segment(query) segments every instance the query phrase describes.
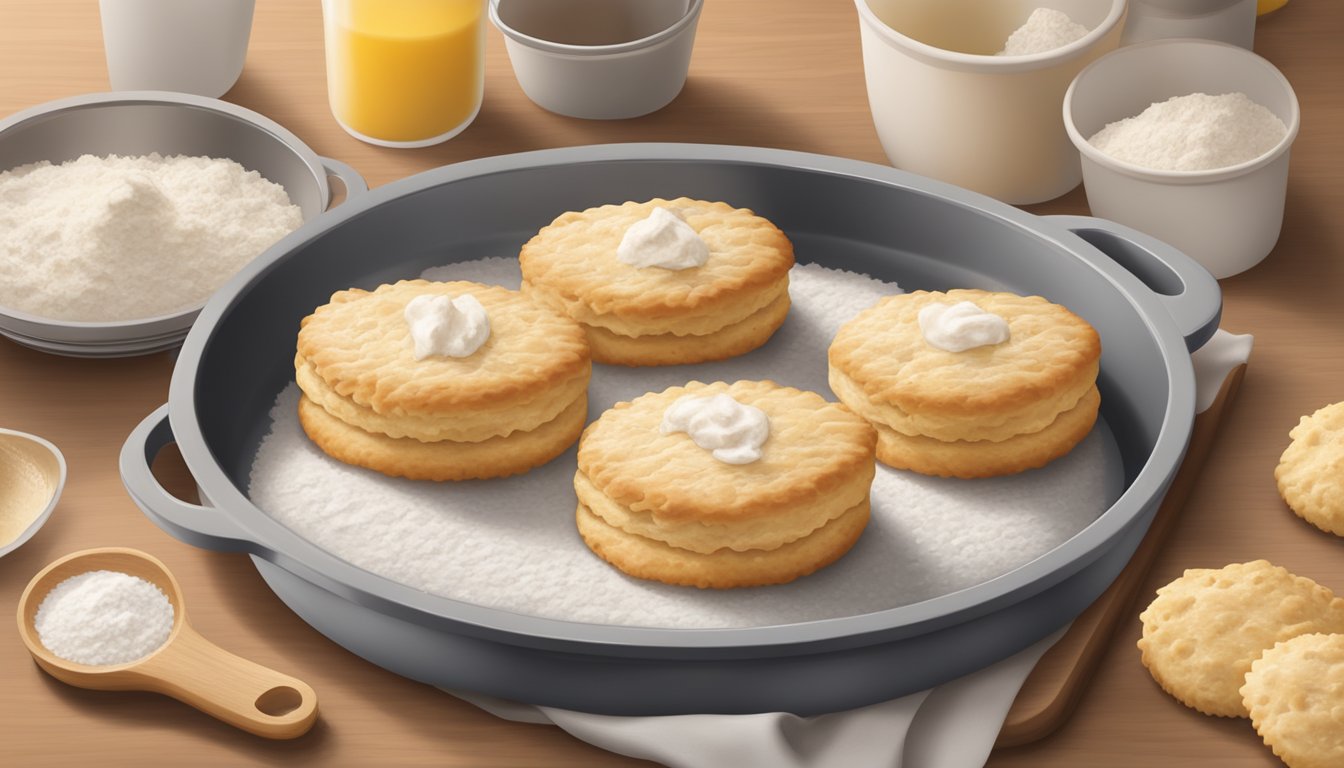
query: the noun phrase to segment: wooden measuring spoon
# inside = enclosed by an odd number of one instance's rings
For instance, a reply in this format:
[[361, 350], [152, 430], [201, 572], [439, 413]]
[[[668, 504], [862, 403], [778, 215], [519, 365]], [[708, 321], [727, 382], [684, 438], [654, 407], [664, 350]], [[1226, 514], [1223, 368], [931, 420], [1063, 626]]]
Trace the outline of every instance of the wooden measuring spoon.
[[[166, 694], [238, 728], [266, 738], [290, 740], [309, 731], [317, 716], [316, 694], [308, 684], [225, 651], [198, 634], [188, 623], [180, 587], [163, 563], [146, 553], [126, 548], [99, 548], [73, 553], [51, 563], [31, 580], [19, 601], [17, 618], [21, 637], [39, 666], [54, 677], [76, 687], [101, 690], [145, 690]], [[118, 571], [149, 581], [163, 591], [174, 609], [173, 626], [165, 643], [147, 657], [124, 664], [92, 666], [69, 661], [52, 654], [42, 643], [35, 627], [35, 616], [42, 601], [53, 588], [70, 577], [96, 570]]]

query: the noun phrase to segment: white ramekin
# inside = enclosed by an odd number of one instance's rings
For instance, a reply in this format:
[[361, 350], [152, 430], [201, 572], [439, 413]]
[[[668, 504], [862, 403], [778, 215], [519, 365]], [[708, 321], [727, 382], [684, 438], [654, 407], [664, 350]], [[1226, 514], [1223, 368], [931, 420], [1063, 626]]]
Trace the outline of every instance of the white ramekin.
[[[527, 96], [536, 104], [557, 114], [588, 119], [625, 119], [647, 114], [668, 105], [679, 93], [686, 82], [702, 0], [588, 0], [596, 12], [626, 16], [632, 29], [647, 32], [637, 39], [611, 44], [577, 44], [548, 39], [547, 26], [554, 17], [547, 0], [490, 0], [490, 19], [503, 35], [516, 78]], [[570, 18], [583, 16], [575, 11]]]
[[[859, 13], [865, 77], [875, 127], [888, 158], [897, 167], [964, 187], [1016, 204], [1034, 203], [1060, 196], [1078, 185], [1081, 177], [1078, 155], [1059, 120], [1059, 108], [1069, 83], [1086, 64], [1118, 46], [1127, 0], [1004, 0], [987, 5], [981, 0], [855, 0]], [[1038, 5], [1062, 11], [1091, 30], [1084, 38], [1052, 51], [1024, 56], [991, 56]], [[963, 53], [959, 50], [982, 50], [984, 54]]]
[[1185, 37], [1202, 38], [1230, 43], [1251, 50], [1253, 44], [1257, 13], [1257, 0], [1129, 0], [1129, 10], [1122, 40], [1122, 46], [1155, 39]]
[[[1134, 227], [1182, 249], [1220, 279], [1245, 271], [1264, 259], [1278, 240], [1283, 217], [1290, 149], [1300, 127], [1300, 109], [1291, 85], [1278, 69], [1260, 56], [1232, 44], [1196, 39], [1163, 39], [1124, 47], [1096, 61], [1081, 72], [1069, 88], [1063, 103], [1064, 125], [1081, 155], [1084, 184], [1092, 214]], [[1242, 92], [1283, 120], [1288, 132], [1274, 148], [1259, 157], [1231, 167], [1202, 171], [1155, 171], [1112, 158], [1091, 145], [1087, 139], [1109, 123], [1137, 115], [1153, 103], [1196, 92], [1215, 94]]]

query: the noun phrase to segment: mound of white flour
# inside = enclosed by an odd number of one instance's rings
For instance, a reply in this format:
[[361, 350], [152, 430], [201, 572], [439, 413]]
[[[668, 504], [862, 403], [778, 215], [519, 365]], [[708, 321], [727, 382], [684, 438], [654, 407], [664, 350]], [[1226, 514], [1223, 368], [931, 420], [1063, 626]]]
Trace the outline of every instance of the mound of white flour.
[[1025, 23], [1011, 34], [1006, 41], [1003, 49], [995, 55], [1006, 56], [1016, 56], [1047, 52], [1067, 45], [1086, 36], [1090, 29], [1075, 22], [1064, 12], [1050, 8], [1036, 8], [1031, 13]]
[[110, 665], [127, 663], [145, 657], [159, 648], [169, 637], [174, 621], [174, 610], [167, 596], [154, 584], [138, 577], [116, 571], [98, 570], [76, 575], [61, 582], [50, 591], [39, 605], [33, 623], [43, 645], [60, 658], [88, 665]]
[[1216, 95], [1198, 93], [1175, 97], [1151, 105], [1138, 115], [1108, 124], [1088, 140], [1093, 146], [1114, 158], [1150, 169], [1187, 171], [1208, 170], [1233, 166], [1261, 156], [1278, 144], [1288, 132], [1285, 124], [1269, 109], [1253, 101], [1243, 92]]
[[299, 207], [292, 205], [284, 189], [229, 159], [152, 155], [140, 157], [83, 157], [58, 165], [42, 161], [0, 173], [0, 305], [51, 319], [82, 321], [115, 321], [152, 317], [186, 309], [200, 303], [255, 256], [303, 223]]
[[[835, 564], [787, 585], [720, 591], [671, 586], [629, 578], [588, 551], [575, 529], [575, 449], [523, 476], [498, 480], [438, 484], [395, 479], [329, 459], [307, 439], [297, 421], [298, 388], [292, 385], [281, 393], [272, 412], [273, 425], [251, 467], [249, 496], [258, 507], [325, 550], [368, 571], [430, 593], [526, 614], [602, 624], [694, 628], [761, 626], [853, 615], [904, 605], [965, 588], [1007, 572], [1047, 552], [1091, 523], [1119, 495], [1120, 461], [1113, 442], [1101, 425], [1067, 456], [1042, 469], [1011, 477], [971, 481], [931, 478], [879, 466], [872, 490], [872, 520], [856, 547]], [[826, 350], [838, 326], [897, 286], [854, 273], [808, 265], [792, 269], [790, 291], [793, 304], [785, 324], [763, 348], [733, 360], [691, 366], [636, 368], [595, 365], [589, 393], [590, 422], [616, 402], [692, 380], [768, 379], [833, 397], [827, 384]], [[518, 288], [520, 277], [516, 259], [495, 258], [427, 270], [426, 279], [469, 280]]]

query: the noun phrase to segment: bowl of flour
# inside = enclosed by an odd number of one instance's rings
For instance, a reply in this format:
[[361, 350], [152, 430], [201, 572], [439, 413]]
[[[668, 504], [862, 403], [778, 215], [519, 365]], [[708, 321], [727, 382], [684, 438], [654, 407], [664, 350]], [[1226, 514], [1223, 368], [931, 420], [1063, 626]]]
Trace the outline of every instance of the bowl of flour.
[[289, 131], [256, 113], [221, 101], [182, 94], [147, 91], [89, 95], [43, 104], [0, 121], [0, 333], [21, 344], [57, 354], [87, 357], [116, 357], [168, 350], [181, 342], [206, 300], [250, 261], [327, 208], [331, 198], [330, 175], [338, 176], [349, 194], [367, 189], [359, 175], [345, 165], [320, 157]]
[[1248, 270], [1267, 257], [1279, 238], [1285, 202], [1290, 149], [1299, 129], [1300, 111], [1294, 91], [1285, 76], [1268, 61], [1238, 46], [1207, 40], [1173, 39], [1152, 41], [1124, 47], [1098, 60], [1081, 72], [1067, 91], [1063, 107], [1064, 124], [1082, 159], [1083, 180], [1092, 214], [1134, 227], [1180, 248], [1220, 279]]
[[1063, 129], [1058, 113], [1065, 89], [1084, 66], [1118, 47], [1127, 0], [856, 0], [865, 79], [874, 126], [885, 153], [893, 166], [985, 194], [1018, 206], [1054, 199], [1076, 187], [1081, 179], [1078, 154]]

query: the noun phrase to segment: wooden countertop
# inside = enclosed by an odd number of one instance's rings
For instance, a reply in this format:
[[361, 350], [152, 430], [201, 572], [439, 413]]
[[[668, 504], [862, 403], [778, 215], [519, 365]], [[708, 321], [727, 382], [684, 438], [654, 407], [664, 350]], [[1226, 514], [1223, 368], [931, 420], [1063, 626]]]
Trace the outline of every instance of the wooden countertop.
[[[159, 556], [175, 572], [187, 596], [193, 622], [202, 633], [233, 652], [296, 675], [319, 691], [322, 715], [313, 732], [293, 743], [269, 743], [234, 730], [167, 699], [149, 694], [97, 693], [68, 688], [37, 670], [12, 629], [0, 634], [0, 765], [313, 764], [313, 765], [620, 766], [648, 764], [595, 749], [556, 728], [507, 722], [361, 661], [306, 626], [272, 595], [244, 556], [208, 553], [175, 541], [150, 523], [125, 495], [116, 468], [121, 442], [138, 420], [166, 400], [171, 361], [167, 354], [120, 361], [77, 361], [42, 355], [0, 339], [0, 425], [47, 436], [67, 453], [71, 481], [45, 530], [0, 563], [0, 605], [11, 616], [24, 583], [48, 561], [79, 548], [114, 545], [136, 546]], [[706, 2], [688, 84], [677, 101], [655, 115], [631, 121], [587, 122], [554, 116], [529, 103], [513, 77], [499, 34], [490, 29], [485, 107], [467, 132], [439, 147], [410, 151], [375, 148], [350, 138], [332, 121], [325, 95], [320, 4], [312, 0], [261, 0], [257, 8], [246, 69], [227, 99], [261, 112], [291, 129], [320, 153], [349, 162], [375, 186], [442, 164], [515, 151], [600, 142], [675, 141], [745, 144], [811, 151], [886, 163], [867, 111], [854, 5], [850, 0], [739, 0]], [[1282, 69], [1297, 90], [1304, 117], [1294, 151], [1283, 236], [1266, 263], [1224, 283], [1224, 328], [1257, 336], [1245, 385], [1182, 520], [1151, 574], [1145, 596], [1187, 567], [1211, 567], [1262, 557], [1344, 591], [1344, 543], [1297, 520], [1278, 499], [1271, 472], [1299, 416], [1344, 396], [1344, 173], [1344, 88], [1344, 9], [1331, 0], [1298, 0], [1260, 22], [1256, 50]], [[1055, 735], [1035, 744], [994, 753], [990, 766], [1254, 766], [1278, 764], [1245, 721], [1207, 718], [1163, 695], [1137, 661], [1138, 619], [1121, 627], [1076, 715]], [[0, 0], [0, 115], [60, 97], [107, 89], [97, 5], [90, 0]], [[1082, 189], [1031, 210], [1040, 213], [1087, 213]]]

